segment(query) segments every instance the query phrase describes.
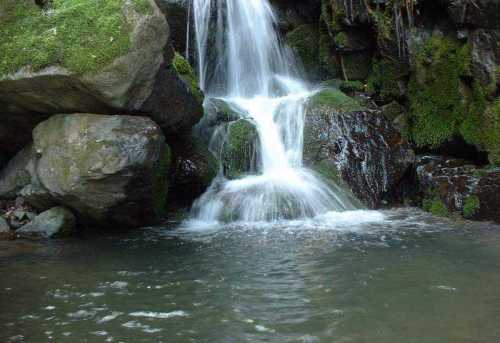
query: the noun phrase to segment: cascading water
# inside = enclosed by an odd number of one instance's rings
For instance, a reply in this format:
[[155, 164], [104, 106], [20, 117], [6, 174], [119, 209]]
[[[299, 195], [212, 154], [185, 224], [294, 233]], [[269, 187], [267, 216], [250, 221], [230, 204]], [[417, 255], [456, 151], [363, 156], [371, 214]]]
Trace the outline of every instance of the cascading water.
[[241, 221], [250, 222], [273, 221], [285, 219], [311, 218], [333, 211], [354, 210], [354, 206], [337, 186], [325, 183], [312, 172], [302, 166], [303, 131], [307, 100], [314, 92], [299, 78], [293, 53], [281, 43], [275, 28], [276, 19], [268, 0], [194, 0], [193, 4], [198, 58], [198, 71], [201, 87], [208, 98], [219, 98], [241, 113], [242, 117], [250, 118], [255, 124], [259, 136], [258, 153], [258, 170], [252, 175], [246, 175], [236, 180], [228, 180], [221, 171], [207, 192], [194, 203], [192, 213], [194, 219], [203, 222], [221, 221], [226, 222]]

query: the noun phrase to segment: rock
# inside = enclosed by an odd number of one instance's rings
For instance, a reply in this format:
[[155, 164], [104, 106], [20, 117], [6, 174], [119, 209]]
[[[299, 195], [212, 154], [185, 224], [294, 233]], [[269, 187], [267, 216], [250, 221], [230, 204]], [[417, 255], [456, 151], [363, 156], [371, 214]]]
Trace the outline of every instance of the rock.
[[5, 199], [14, 199], [18, 196], [19, 191], [32, 182], [32, 176], [34, 175], [35, 163], [35, 153], [31, 144], [29, 144], [14, 157], [0, 173], [0, 198]]
[[221, 137], [220, 148], [216, 150], [220, 152], [220, 158], [225, 176], [230, 179], [235, 179], [240, 177], [245, 174], [256, 172], [258, 164], [259, 139], [257, 130], [254, 123], [248, 119], [240, 119], [226, 124], [220, 133]]
[[[186, 43], [188, 24], [188, 14], [191, 9], [189, 7], [189, 0], [155, 0], [156, 4], [167, 19], [170, 30], [170, 39], [172, 42], [174, 49], [183, 53], [186, 51]], [[191, 32], [194, 32], [194, 19], [192, 19], [190, 28]]]
[[168, 172], [170, 164], [170, 150], [159, 127], [148, 118], [136, 116], [113, 116], [90, 114], [75, 114], [71, 115], [56, 115], [37, 126], [33, 132], [33, 148], [36, 154], [32, 154], [34, 160], [28, 163], [36, 166], [30, 176], [31, 183], [23, 187], [19, 192], [31, 204], [40, 210], [45, 210], [56, 203], [71, 208], [80, 217], [82, 222], [90, 225], [105, 226], [119, 225], [123, 227], [136, 227], [153, 223], [165, 213], [168, 187]]
[[470, 25], [475, 27], [490, 28], [500, 28], [500, 23], [498, 19], [498, 15], [500, 12], [500, 2], [497, 0], [474, 0], [473, 2], [468, 0], [448, 0], [444, 1], [447, 5], [448, 12], [455, 23], [463, 25]]
[[172, 145], [172, 152], [173, 158], [169, 172], [169, 197], [174, 198], [176, 207], [190, 207], [193, 201], [203, 194], [217, 174], [218, 170], [218, 163], [216, 159], [203, 143], [194, 138], [180, 142]]
[[322, 70], [320, 66], [319, 53], [319, 33], [317, 25], [309, 24], [305, 24], [298, 27], [286, 35], [286, 42], [295, 52], [300, 59], [309, 78], [313, 80], [320, 80], [322, 77]]
[[31, 222], [25, 225], [16, 231], [16, 235], [22, 238], [33, 239], [45, 239], [65, 237], [69, 236], [74, 232], [76, 225], [76, 218], [69, 210], [63, 207], [55, 207], [40, 214]]
[[194, 130], [195, 136], [199, 138], [204, 145], [209, 146], [214, 133], [217, 128], [230, 122], [238, 120], [242, 117], [241, 110], [238, 112], [236, 108], [234, 108], [235, 105], [218, 98], [207, 98], [204, 104], [205, 113], [201, 121], [196, 125]]
[[0, 241], [3, 240], [10, 240], [15, 238], [15, 234], [14, 233], [10, 228], [10, 227], [7, 222], [3, 217], [0, 217]]
[[409, 145], [380, 112], [362, 109], [355, 101], [337, 90], [328, 90], [311, 98], [306, 117], [304, 135], [304, 156], [305, 164], [333, 181], [342, 181], [348, 185], [357, 197], [370, 207], [375, 208], [380, 206], [385, 196], [395, 191], [410, 165], [414, 162], [414, 154]]
[[[4, 120], [0, 125], [0, 143], [5, 152], [11, 154], [19, 150], [30, 141], [32, 128], [53, 114], [78, 112], [87, 113], [110, 114], [148, 113], [173, 139], [175, 135], [189, 134], [192, 127], [202, 115], [201, 103], [172, 65], [173, 50], [168, 43], [169, 33], [167, 22], [153, 0], [133, 1], [113, 0], [102, 2], [95, 6], [72, 6], [73, 0], [54, 3], [48, 20], [40, 8], [34, 10], [11, 0], [0, 4], [7, 18], [0, 31], [0, 61], [5, 62], [0, 65], [0, 106]], [[41, 27], [46, 18], [54, 30], [45, 30]], [[23, 32], [23, 35], [16, 35], [12, 32]], [[92, 37], [92, 45], [86, 42]], [[94, 20], [84, 20], [90, 17]]]
[[473, 71], [474, 76], [489, 93], [494, 93], [500, 83], [500, 30], [492, 30], [478, 29], [473, 32], [471, 36], [472, 48], [471, 52]]
[[448, 213], [457, 213], [471, 219], [500, 221], [500, 214], [498, 210], [500, 206], [500, 167], [478, 167], [465, 160], [438, 156], [420, 156], [417, 160], [417, 175], [421, 194], [425, 202], [432, 204], [442, 204]]

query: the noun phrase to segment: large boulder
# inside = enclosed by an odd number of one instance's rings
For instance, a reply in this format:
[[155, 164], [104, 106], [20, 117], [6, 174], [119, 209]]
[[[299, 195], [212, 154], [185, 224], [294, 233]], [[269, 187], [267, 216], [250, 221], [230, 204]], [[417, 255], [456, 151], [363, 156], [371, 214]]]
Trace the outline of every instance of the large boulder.
[[[170, 162], [170, 152], [160, 128], [147, 117], [131, 116], [113, 116], [90, 114], [75, 114], [71, 115], [56, 115], [37, 126], [33, 132], [33, 149], [35, 153], [31, 162], [35, 167], [29, 183], [18, 192], [40, 210], [44, 210], [52, 204], [60, 204], [71, 208], [84, 224], [104, 226], [119, 225], [123, 227], [135, 227], [152, 223], [160, 217], [165, 209], [168, 186], [168, 170]], [[17, 190], [21, 185], [15, 184]]]
[[201, 103], [173, 65], [174, 51], [167, 42], [169, 37], [169, 28], [164, 16], [152, 0], [111, 0], [87, 5], [75, 0], [48, 2], [43, 9], [33, 1], [23, 1], [5, 0], [0, 6], [3, 19], [0, 31], [0, 104], [3, 118], [0, 128], [0, 143], [5, 151], [12, 154], [29, 142], [32, 128], [53, 114], [78, 112], [107, 114], [148, 113], [171, 136], [188, 133], [202, 115]]
[[350, 186], [353, 193], [368, 206], [375, 208], [380, 206], [384, 196], [391, 194], [403, 178], [409, 166], [413, 164], [415, 156], [409, 145], [383, 114], [377, 111], [363, 109], [356, 101], [337, 90], [324, 90], [310, 99], [305, 123], [304, 136], [304, 156], [305, 164], [333, 181], [342, 181]]
[[32, 239], [39, 239], [60, 238], [70, 236], [75, 231], [76, 225], [76, 218], [69, 210], [63, 207], [54, 207], [40, 214], [29, 223], [25, 225], [16, 231], [16, 235], [23, 238]]
[[486, 220], [492, 220], [500, 223], [500, 214], [498, 210], [500, 206], [500, 167], [478, 167], [465, 160], [440, 156], [420, 156], [417, 160], [417, 174], [420, 192], [423, 199], [424, 207], [436, 214], [442, 214], [457, 213], [469, 219]]

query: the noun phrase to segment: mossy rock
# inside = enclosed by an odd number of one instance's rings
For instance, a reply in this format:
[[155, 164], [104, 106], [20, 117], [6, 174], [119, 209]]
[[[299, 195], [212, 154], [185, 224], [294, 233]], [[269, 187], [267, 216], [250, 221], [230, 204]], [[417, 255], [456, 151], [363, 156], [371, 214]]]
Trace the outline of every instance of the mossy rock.
[[447, 217], [451, 214], [450, 213], [448, 209], [444, 203], [439, 199], [438, 198], [435, 198], [431, 199], [424, 199], [423, 204], [423, 209], [428, 212], [434, 215], [434, 216], [443, 217]]
[[313, 79], [320, 79], [321, 71], [319, 60], [319, 31], [317, 25], [311, 24], [305, 24], [299, 26], [295, 29], [286, 35], [286, 42], [297, 54], [301, 61], [307, 73]]
[[480, 202], [479, 197], [475, 195], [471, 195], [465, 200], [463, 208], [463, 216], [468, 219], [473, 219], [475, 215], [476, 215], [480, 208]]
[[340, 78], [342, 74], [341, 66], [339, 57], [334, 42], [331, 38], [327, 31], [323, 28], [324, 29], [320, 29], [319, 42], [319, 62], [323, 73], [321, 79], [336, 78]]
[[417, 146], [427, 146], [436, 147], [451, 138], [456, 134], [466, 114], [467, 106], [466, 96], [462, 79], [470, 73], [470, 54], [468, 46], [443, 36], [434, 35], [429, 39], [416, 57], [413, 73], [409, 86], [410, 109], [412, 120], [412, 137]]
[[371, 67], [372, 59], [371, 53], [366, 51], [360, 52], [346, 53], [341, 55], [343, 69], [345, 74], [345, 77], [349, 80], [362, 80], [366, 79], [369, 75], [371, 71]]
[[347, 112], [361, 110], [362, 108], [358, 101], [348, 96], [341, 91], [337, 89], [324, 89], [316, 94], [310, 98], [310, 106], [326, 106], [336, 110], [339, 112]]
[[[2, 24], [0, 28], [0, 76], [16, 72], [22, 68], [29, 66], [33, 72], [52, 65], [59, 65], [71, 71], [79, 73], [96, 72], [103, 69], [117, 58], [127, 53], [132, 44], [131, 35], [134, 28], [131, 17], [125, 14], [126, 0], [111, 0], [107, 1], [85, 0], [54, 0], [47, 3], [45, 8], [36, 5], [34, 1], [3, 0], [0, 6], [2, 14]], [[140, 14], [145, 15], [152, 11], [152, 3], [148, 0], [132, 0], [129, 10], [133, 10]]]
[[240, 119], [226, 125], [225, 132], [226, 136], [222, 146], [220, 154], [225, 176], [230, 179], [238, 178], [245, 174], [257, 171], [257, 161], [259, 141], [258, 133], [254, 123], [247, 119]]
[[191, 92], [196, 98], [199, 102], [203, 102], [204, 98], [203, 93], [199, 87], [197, 78], [191, 66], [187, 60], [183, 56], [177, 52], [175, 52], [174, 57], [172, 61], [172, 65], [177, 72], [181, 78], [189, 87]]
[[398, 83], [407, 73], [402, 66], [398, 64], [383, 58], [379, 58], [377, 59], [373, 59], [371, 73], [368, 79], [368, 89], [373, 92], [377, 93], [378, 97], [387, 102], [393, 99], [398, 98], [403, 94]]

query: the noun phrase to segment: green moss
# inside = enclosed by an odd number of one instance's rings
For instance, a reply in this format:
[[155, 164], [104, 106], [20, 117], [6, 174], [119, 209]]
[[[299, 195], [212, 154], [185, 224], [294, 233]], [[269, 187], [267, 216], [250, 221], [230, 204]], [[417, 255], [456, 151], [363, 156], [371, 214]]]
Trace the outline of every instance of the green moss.
[[160, 157], [156, 163], [153, 170], [153, 206], [155, 213], [158, 217], [162, 217], [166, 216], [168, 196], [168, 192], [169, 184], [168, 177], [169, 169], [171, 162], [172, 158], [171, 151], [169, 146], [165, 144], [165, 145]]
[[[32, 70], [36, 71], [51, 65], [59, 65], [71, 71], [79, 73], [98, 71], [129, 50], [131, 44], [130, 40], [131, 26], [126, 20], [123, 9], [125, 0], [52, 0], [48, 8], [43, 9], [26, 1], [3, 0], [0, 6], [0, 11], [4, 11], [0, 28], [0, 75], [14, 73], [23, 67], [30, 66]], [[141, 12], [146, 11], [149, 4], [147, 0], [134, 0], [137, 10]]]
[[152, 13], [152, 9], [151, 4], [149, 0], [133, 0], [134, 7], [137, 12], [143, 15], [146, 15]]
[[377, 92], [382, 99], [389, 100], [399, 97], [401, 92], [399, 87], [398, 82], [406, 73], [399, 65], [386, 59], [374, 59], [372, 63], [372, 72], [369, 77], [367, 83], [367, 88], [373, 92]]
[[344, 71], [344, 76], [347, 77], [346, 81], [351, 80], [365, 80], [369, 76], [371, 71], [372, 57], [370, 53], [364, 52], [354, 52], [352, 53], [345, 53], [341, 55], [342, 64]]
[[346, 33], [344, 32], [339, 32], [339, 33], [335, 35], [334, 40], [336, 45], [340, 47], [344, 47], [348, 45], [348, 37]]
[[313, 106], [327, 106], [335, 108], [338, 112], [348, 112], [361, 110], [362, 106], [354, 99], [348, 96], [339, 90], [335, 89], [324, 89], [313, 96], [310, 100]]
[[463, 214], [465, 218], [472, 219], [479, 209], [480, 207], [480, 201], [478, 197], [474, 195], [473, 196], [469, 196], [465, 201], [463, 209]]
[[469, 107], [463, 122], [460, 124], [459, 131], [466, 142], [470, 144], [481, 145], [484, 143], [484, 134], [482, 128], [483, 124], [482, 124], [484, 113], [486, 109], [486, 98], [483, 89], [477, 81], [474, 84], [472, 93], [470, 97], [471, 99]]
[[500, 99], [497, 99], [485, 112], [483, 124], [484, 130], [484, 144], [486, 149], [489, 153], [489, 157], [490, 163], [495, 164], [500, 164]]
[[198, 100], [202, 102], [204, 97], [203, 93], [199, 87], [196, 76], [191, 66], [187, 60], [183, 56], [176, 51], [174, 57], [172, 61], [172, 65], [174, 69], [182, 79], [189, 87], [191, 91]]
[[222, 150], [221, 157], [222, 163], [224, 167], [225, 176], [231, 179], [237, 178], [246, 173], [254, 169], [256, 160], [256, 154], [258, 142], [258, 135], [254, 124], [248, 120], [244, 119], [242, 119], [229, 123], [227, 129], [227, 140]]
[[341, 68], [338, 56], [336, 51], [335, 45], [333, 41], [326, 30], [324, 26], [322, 26], [320, 31], [319, 42], [319, 59], [321, 70], [326, 74], [326, 78], [340, 77], [341, 73]]
[[462, 82], [461, 78], [469, 73], [470, 55], [468, 47], [446, 37], [432, 36], [417, 56], [414, 67], [414, 73], [409, 84], [409, 91], [411, 119], [411, 131], [414, 142], [419, 146], [426, 146], [437, 147], [457, 133], [458, 129], [464, 118], [466, 109], [466, 103], [462, 89]]
[[319, 59], [319, 31], [317, 25], [305, 24], [299, 26], [295, 29], [286, 35], [286, 40], [289, 46], [295, 50], [303, 64], [305, 69], [312, 75], [316, 77], [320, 73], [319, 66], [320, 66]]
[[449, 216], [449, 211], [445, 204], [440, 200], [437, 198], [433, 198], [435, 199], [425, 199], [423, 202], [423, 209], [428, 212], [436, 216], [442, 217], [446, 217]]

